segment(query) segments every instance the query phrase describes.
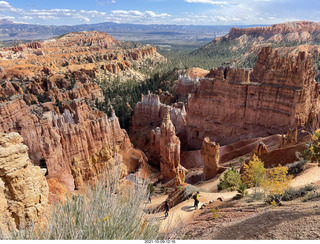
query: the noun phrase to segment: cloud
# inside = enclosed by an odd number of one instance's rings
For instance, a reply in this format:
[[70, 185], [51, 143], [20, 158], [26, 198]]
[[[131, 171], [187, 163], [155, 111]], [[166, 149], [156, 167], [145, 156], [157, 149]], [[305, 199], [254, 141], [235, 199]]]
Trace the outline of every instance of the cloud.
[[117, 2], [114, 0], [110, 0], [112, 1], [102, 1], [104, 2], [96, 1], [96, 3], [97, 5], [102, 7], [106, 5], [114, 4]]
[[32, 20], [34, 18], [30, 16], [24, 16], [22, 17], [21, 18], [21, 19], [26, 20]]
[[106, 16], [105, 21], [112, 21], [118, 23], [158, 23], [156, 22], [162, 19], [167, 19], [171, 17], [172, 16], [166, 13], [158, 13], [151, 11], [147, 11], [143, 12], [136, 10], [128, 10], [130, 11], [124, 10], [112, 10], [110, 14]]
[[[40, 21], [55, 21], [65, 19], [65, 18], [78, 19], [82, 22], [90, 22], [90, 18], [103, 18], [108, 13], [94, 10], [89, 11], [85, 10], [58, 9], [31, 9], [27, 10], [13, 7], [12, 5], [5, 1], [0, 1], [0, 12], [10, 15], [19, 21], [20, 20], [24, 20], [31, 21], [29, 20]], [[108, 2], [112, 3], [116, 2], [114, 0]]]
[[106, 5], [114, 4], [117, 2], [113, 0], [111, 1], [106, 1], [102, 2], [96, 1], [96, 3], [98, 6], [102, 7]]
[[220, 5], [226, 5], [229, 3], [225, 1], [221, 1], [207, 0], [185, 0], [185, 2], [190, 3], [200, 3], [205, 4]]
[[[123, 9], [107, 11], [90, 10], [60, 9], [29, 9], [17, 8], [6, 1], [0, 1], [0, 16], [8, 16], [16, 22], [26, 21], [30, 23], [36, 23], [60, 25], [74, 25], [80, 23], [100, 23], [106, 21], [121, 23], [146, 24], [181, 24], [185, 25], [192, 24], [198, 25], [219, 24], [231, 25], [238, 24], [271, 24], [297, 20], [304, 20], [319, 21], [320, 17], [319, 13], [320, 5], [320, 0], [308, 0], [308, 5], [299, 0], [185, 0], [180, 2], [182, 10], [178, 11], [173, 1], [163, 0], [144, 0], [144, 2], [158, 2], [167, 1], [167, 5], [168, 13], [151, 9], [147, 10], [123, 10]], [[112, 4], [116, 4], [117, 0], [95, 0], [96, 8]], [[144, 6], [152, 6], [151, 4]], [[191, 8], [193, 10], [185, 10]]]

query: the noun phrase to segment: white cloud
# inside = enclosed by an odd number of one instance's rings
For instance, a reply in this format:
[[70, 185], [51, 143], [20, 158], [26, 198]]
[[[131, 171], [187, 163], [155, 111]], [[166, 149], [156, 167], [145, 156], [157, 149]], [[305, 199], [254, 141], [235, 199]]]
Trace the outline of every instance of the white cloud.
[[229, 3], [225, 1], [221, 1], [207, 0], [185, 0], [185, 2], [190, 3], [200, 3], [205, 4], [220, 5], [226, 5]]
[[47, 15], [42, 15], [38, 16], [39, 19], [44, 20], [55, 20], [60, 19], [58, 17]]
[[0, 16], [0, 19], [13, 20], [15, 20], [15, 17], [11, 16]]
[[11, 9], [12, 7], [8, 2], [4, 1], [0, 1], [0, 8], [1, 10], [6, 9]]
[[105, 20], [108, 21], [112, 21], [118, 23], [146, 23], [147, 20], [149, 24], [150, 23], [155, 23], [160, 19], [166, 19], [172, 16], [166, 13], [156, 13], [152, 11], [147, 11], [143, 12], [136, 10], [128, 10], [130, 11], [122, 10], [112, 10], [110, 14], [106, 16]]
[[81, 19], [81, 21], [86, 23], [90, 23], [90, 19], [85, 17]]
[[[316, 0], [309, 0], [312, 4], [307, 5], [297, 0], [187, 0], [181, 1], [182, 11], [175, 14], [157, 12], [151, 9], [146, 11], [138, 10], [109, 10], [105, 12], [96, 10], [53, 9], [27, 9], [17, 8], [13, 6], [7, 1], [0, 1], [0, 15], [12, 17], [10, 18], [17, 22], [26, 21], [30, 23], [53, 24], [61, 25], [62, 24], [74, 25], [80, 22], [89, 23], [97, 23], [107, 21], [122, 23], [149, 24], [200, 24], [198, 25], [215, 24], [271, 24], [302, 19], [316, 21], [320, 20], [319, 13], [320, 1]], [[116, 4], [117, 0], [94, 0], [98, 8], [107, 5]], [[192, 2], [194, 8], [191, 13], [184, 13], [183, 4], [190, 6]], [[157, 2], [166, 1], [168, 4], [168, 9], [171, 7], [168, 0], [149, 0], [146, 2]]]
[[21, 18], [21, 19], [26, 20], [32, 20], [34, 18], [30, 16], [24, 16], [22, 17]]
[[113, 4], [117, 3], [116, 2], [115, 0], [110, 0], [112, 1], [102, 1], [104, 2], [96, 1], [96, 3], [97, 5], [102, 7], [103, 6]]

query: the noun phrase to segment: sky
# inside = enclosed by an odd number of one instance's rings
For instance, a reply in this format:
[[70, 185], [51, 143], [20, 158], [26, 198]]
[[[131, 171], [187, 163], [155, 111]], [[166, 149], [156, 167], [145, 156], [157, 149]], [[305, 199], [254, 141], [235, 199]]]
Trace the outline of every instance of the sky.
[[7, 19], [19, 23], [50, 25], [68, 25], [91, 24], [105, 22], [142, 24], [167, 24], [190, 25], [232, 25], [271, 24], [302, 20], [320, 22], [320, 0], [136, 0], [138, 1], [130, 0], [9, 0], [7, 1], [0, 1], [0, 19]]

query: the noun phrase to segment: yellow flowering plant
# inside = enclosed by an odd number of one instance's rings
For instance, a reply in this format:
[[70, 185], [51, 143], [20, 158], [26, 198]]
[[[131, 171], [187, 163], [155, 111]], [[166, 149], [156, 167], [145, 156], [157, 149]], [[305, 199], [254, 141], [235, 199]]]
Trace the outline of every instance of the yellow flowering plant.
[[283, 195], [285, 191], [289, 189], [292, 178], [292, 176], [288, 174], [288, 168], [285, 166], [278, 165], [278, 166], [267, 171], [265, 180], [264, 181], [263, 180], [262, 187], [267, 195], [269, 195], [269, 200], [272, 205], [272, 201], [281, 202], [282, 196]]

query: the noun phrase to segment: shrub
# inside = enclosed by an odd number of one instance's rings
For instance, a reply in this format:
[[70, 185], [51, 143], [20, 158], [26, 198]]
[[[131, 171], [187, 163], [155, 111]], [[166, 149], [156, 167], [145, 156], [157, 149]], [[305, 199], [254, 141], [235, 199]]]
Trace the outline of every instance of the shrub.
[[223, 176], [223, 177], [224, 178], [220, 177], [220, 182], [218, 186], [218, 189], [219, 191], [224, 190], [235, 190], [242, 184], [241, 177], [240, 173], [232, 166]]
[[94, 240], [115, 239], [119, 240], [146, 239], [153, 240], [160, 237], [159, 225], [152, 216], [147, 216], [142, 209], [147, 191], [147, 184], [140, 181], [136, 184], [125, 188], [120, 188], [120, 174], [111, 173], [113, 174], [107, 174], [105, 178], [97, 182], [94, 187], [89, 187], [88, 193], [87, 197], [77, 196], [70, 198], [63, 204], [52, 205], [48, 217], [48, 222], [44, 229], [38, 230], [36, 226], [26, 229], [21, 229], [16, 232], [9, 233], [6, 237], [0, 230], [0, 239], [34, 239], [57, 240]]
[[288, 169], [288, 173], [289, 175], [293, 175], [298, 174], [304, 170], [307, 160], [302, 160], [300, 161], [294, 162], [290, 164], [287, 165]]
[[269, 170], [267, 173], [266, 179], [263, 181], [262, 186], [266, 194], [267, 194], [271, 197], [271, 201], [276, 199], [280, 200], [276, 203], [281, 203], [282, 194], [283, 195], [285, 191], [289, 189], [292, 178], [292, 176], [287, 176], [288, 168], [285, 166], [278, 165], [278, 166], [274, 168]]
[[148, 191], [151, 196], [153, 194], [155, 190], [153, 184], [151, 183], [149, 184], [148, 185]]
[[302, 187], [298, 189], [290, 188], [285, 191], [282, 197], [282, 200], [285, 201], [290, 201], [295, 199], [301, 197], [305, 196], [309, 191], [313, 191], [315, 189], [314, 186], [310, 185], [308, 185], [303, 187]]
[[315, 162], [318, 162], [320, 167], [320, 129], [317, 129], [316, 131], [312, 133], [310, 142], [308, 144], [306, 149], [302, 154], [304, 158]]
[[248, 198], [247, 196], [246, 200], [248, 203], [251, 202], [262, 200], [264, 198], [264, 194], [261, 192], [256, 192], [256, 193], [248, 195]]
[[247, 196], [248, 192], [246, 191], [247, 189], [247, 185], [242, 183], [241, 183], [237, 189], [238, 194], [237, 195], [237, 196], [239, 199], [244, 197]]
[[309, 194], [301, 201], [305, 202], [310, 201], [319, 201], [320, 197], [320, 194], [316, 192], [311, 193], [313, 194]]
[[184, 199], [188, 199], [188, 198], [192, 197], [193, 193], [199, 191], [199, 192], [202, 191], [198, 188], [192, 185], [187, 185], [183, 190], [182, 194], [183, 194]]
[[163, 186], [161, 186], [161, 192], [163, 193], [167, 193], [168, 192], [168, 188], [167, 188]]
[[218, 208], [213, 208], [211, 211], [212, 215], [215, 221], [216, 220], [219, 218], [221, 210]]

